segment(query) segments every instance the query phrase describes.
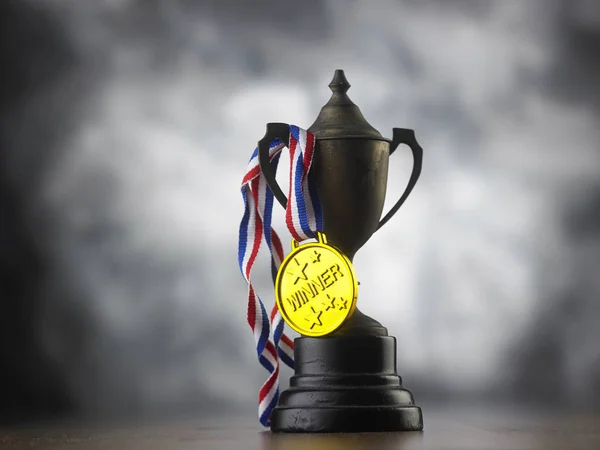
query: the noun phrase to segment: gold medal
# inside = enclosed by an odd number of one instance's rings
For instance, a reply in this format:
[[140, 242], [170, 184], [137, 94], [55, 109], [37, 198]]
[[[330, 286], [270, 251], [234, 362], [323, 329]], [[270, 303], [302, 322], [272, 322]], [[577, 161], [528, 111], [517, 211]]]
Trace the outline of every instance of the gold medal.
[[339, 328], [354, 311], [358, 293], [358, 285], [351, 261], [337, 249], [327, 244], [325, 234], [317, 233], [319, 241], [300, 245], [293, 240], [293, 250], [280, 265], [275, 284], [276, 300], [283, 318], [290, 327], [302, 335], [315, 337], [329, 334]]

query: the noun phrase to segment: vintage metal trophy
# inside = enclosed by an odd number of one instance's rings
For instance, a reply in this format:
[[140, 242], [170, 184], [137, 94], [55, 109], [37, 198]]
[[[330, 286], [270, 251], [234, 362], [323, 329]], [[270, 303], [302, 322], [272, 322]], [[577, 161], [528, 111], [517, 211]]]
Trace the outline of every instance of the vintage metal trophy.
[[[309, 185], [316, 189], [323, 224], [311, 242], [294, 240], [291, 252], [280, 262], [275, 278], [275, 294], [279, 312], [287, 324], [302, 336], [295, 339], [293, 349], [295, 374], [291, 379], [289, 388], [281, 393], [268, 421], [273, 432], [355, 432], [423, 430], [422, 410], [415, 405], [411, 392], [403, 387], [401, 378], [396, 372], [396, 341], [379, 322], [365, 315], [357, 308], [358, 284], [352, 261], [356, 253], [382, 225], [394, 215], [411, 192], [420, 174], [423, 153], [412, 130], [394, 128], [392, 140], [385, 138], [365, 120], [359, 109], [346, 94], [350, 86], [342, 70], [337, 70], [329, 87], [334, 92], [307, 133], [308, 138], [296, 140], [289, 124], [267, 123], [267, 133], [259, 143], [257, 158], [264, 181], [280, 204], [289, 210], [288, 200], [275, 179], [271, 151], [274, 142], [290, 148], [303, 144], [306, 149], [298, 165], [310, 158], [310, 173], [298, 180], [297, 191]], [[389, 157], [401, 143], [411, 147], [414, 159], [413, 170], [405, 192], [388, 213], [381, 219], [386, 193]], [[256, 204], [261, 203], [260, 195], [255, 195]], [[361, 302], [378, 300], [361, 298]], [[288, 196], [296, 192], [292, 186]]]

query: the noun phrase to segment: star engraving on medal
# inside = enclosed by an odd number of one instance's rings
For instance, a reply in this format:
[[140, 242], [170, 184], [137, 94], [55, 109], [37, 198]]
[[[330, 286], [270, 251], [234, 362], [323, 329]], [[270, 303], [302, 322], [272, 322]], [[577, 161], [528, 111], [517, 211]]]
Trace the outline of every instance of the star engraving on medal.
[[308, 263], [304, 263], [302, 266], [296, 257], [294, 260], [297, 266], [294, 271], [293, 270], [285, 272], [289, 274], [296, 279], [294, 279], [294, 284], [297, 284], [298, 281], [303, 280], [308, 280], [308, 277], [305, 272], [308, 266]]
[[322, 323], [320, 318], [322, 314], [322, 311], [316, 311], [311, 305], [310, 310], [310, 312], [305, 316], [305, 320], [307, 320], [311, 325], [310, 324], [310, 329], [314, 328], [317, 325], [322, 327]]
[[312, 257], [312, 264], [319, 263], [321, 259], [321, 253], [316, 250], [314, 250], [314, 253]]
[[326, 312], [327, 311], [330, 309], [335, 309], [337, 297], [332, 297], [328, 294], [326, 294], [328, 300], [324, 300], [320, 303], [324, 306]]
[[339, 310], [347, 309], [347, 300], [341, 297], [340, 298], [336, 298], [337, 302], [336, 303]]

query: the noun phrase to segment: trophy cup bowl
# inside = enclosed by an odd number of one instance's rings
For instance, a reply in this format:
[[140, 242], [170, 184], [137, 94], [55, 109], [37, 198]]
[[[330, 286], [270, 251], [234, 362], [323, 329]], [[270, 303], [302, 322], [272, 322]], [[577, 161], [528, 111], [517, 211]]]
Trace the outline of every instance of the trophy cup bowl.
[[[396, 370], [396, 341], [379, 322], [365, 315], [357, 308], [338, 330], [324, 337], [300, 337], [295, 339], [295, 373], [290, 382], [290, 388], [282, 392], [277, 406], [272, 412], [271, 429], [275, 432], [357, 432], [380, 431], [417, 431], [423, 428], [422, 410], [414, 404], [412, 393], [404, 388]], [[339, 249], [352, 261], [357, 251], [395, 214], [411, 192], [421, 172], [422, 151], [412, 130], [395, 128], [392, 140], [386, 139], [365, 120], [359, 109], [345, 94], [350, 87], [342, 70], [337, 70], [330, 85], [332, 96], [308, 131], [315, 136], [313, 163], [309, 176], [316, 186], [323, 213], [324, 232], [330, 244]], [[401, 197], [387, 214], [381, 219], [386, 194], [389, 157], [401, 143], [408, 145], [413, 153], [414, 165], [407, 187]], [[276, 137], [289, 146], [289, 125], [281, 123], [268, 123], [266, 135], [258, 143], [260, 165], [267, 183], [284, 209], [288, 201], [275, 179], [269, 163], [268, 146]]]

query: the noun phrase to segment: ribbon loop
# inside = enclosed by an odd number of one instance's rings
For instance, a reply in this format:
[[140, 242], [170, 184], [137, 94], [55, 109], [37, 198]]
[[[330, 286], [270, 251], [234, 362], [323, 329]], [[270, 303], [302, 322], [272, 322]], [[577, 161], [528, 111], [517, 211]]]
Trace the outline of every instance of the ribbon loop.
[[[253, 332], [259, 362], [269, 373], [269, 377], [259, 391], [259, 421], [264, 426], [269, 426], [272, 409], [277, 405], [279, 394], [279, 357], [288, 367], [294, 368], [293, 341], [284, 332], [284, 322], [275, 302], [269, 316], [262, 301], [253, 288], [251, 280], [252, 269], [264, 238], [271, 255], [271, 269], [274, 284], [278, 269], [285, 257], [280, 239], [271, 225], [273, 204], [273, 194], [261, 172], [258, 159], [258, 149], [254, 149], [245, 174], [243, 178], [241, 191], [245, 206], [245, 210], [239, 229], [238, 261], [241, 272], [248, 284], [248, 309], [247, 320]], [[290, 184], [288, 200], [285, 216], [286, 225], [293, 238], [298, 242], [316, 237], [316, 231], [322, 231], [323, 224], [322, 213], [315, 186], [310, 181], [308, 176], [312, 163], [315, 140], [312, 134], [296, 126], [290, 125], [290, 166], [289, 176]], [[275, 139], [269, 146], [269, 158], [273, 173], [276, 173], [280, 155], [284, 145], [279, 139]]]

